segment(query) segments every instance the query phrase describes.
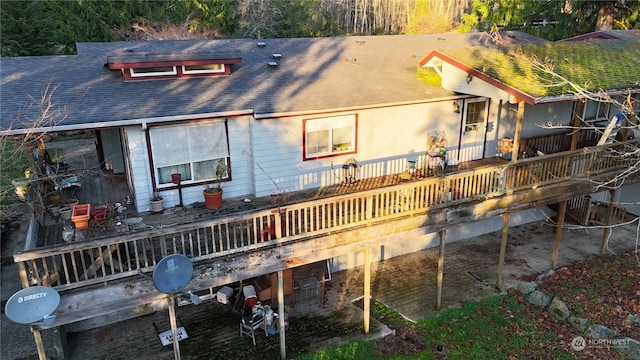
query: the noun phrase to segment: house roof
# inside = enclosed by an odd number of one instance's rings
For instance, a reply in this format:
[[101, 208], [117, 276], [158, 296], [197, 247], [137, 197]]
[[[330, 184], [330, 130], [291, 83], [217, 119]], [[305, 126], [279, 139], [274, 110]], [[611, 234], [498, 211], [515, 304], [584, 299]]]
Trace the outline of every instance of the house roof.
[[[446, 62], [501, 89], [530, 104], [558, 101], [566, 101], [579, 97], [577, 88], [573, 84], [595, 94], [603, 90], [611, 92], [640, 89], [640, 47], [637, 41], [613, 39], [592, 39], [588, 41], [562, 42], [535, 44], [513, 45], [502, 47], [453, 48], [433, 51], [421, 61], [421, 66], [435, 65], [439, 62]], [[530, 61], [535, 58], [540, 61]]]
[[593, 32], [576, 36], [562, 40], [558, 40], [563, 42], [568, 41], [581, 41], [591, 39], [615, 39], [630, 40], [635, 41], [640, 44], [640, 30], [601, 30]]
[[[203, 116], [231, 116], [235, 114], [252, 114], [259, 118], [300, 113], [318, 113], [343, 109], [384, 106], [425, 101], [429, 99], [455, 96], [451, 92], [419, 80], [417, 73], [420, 61], [432, 48], [449, 49], [465, 46], [493, 46], [492, 38], [482, 33], [278, 39], [237, 39], [186, 41], [150, 41], [77, 44], [77, 55], [69, 56], [0, 58], [0, 132], [19, 132], [21, 128], [30, 129], [39, 113], [37, 102], [47, 87], [55, 89], [52, 99], [59, 113], [54, 123], [59, 130], [118, 126], [128, 123], [174, 120]], [[110, 71], [106, 65], [108, 57], [159, 54], [176, 57], [186, 54], [237, 54], [242, 62], [232, 65], [231, 75], [227, 76], [124, 82], [121, 71]], [[538, 38], [519, 32], [509, 32], [508, 37], [512, 43], [539, 42]], [[275, 52], [283, 57], [277, 60], [272, 57]], [[266, 65], [274, 60], [278, 66]], [[265, 46], [257, 46], [257, 42], [264, 42]]]

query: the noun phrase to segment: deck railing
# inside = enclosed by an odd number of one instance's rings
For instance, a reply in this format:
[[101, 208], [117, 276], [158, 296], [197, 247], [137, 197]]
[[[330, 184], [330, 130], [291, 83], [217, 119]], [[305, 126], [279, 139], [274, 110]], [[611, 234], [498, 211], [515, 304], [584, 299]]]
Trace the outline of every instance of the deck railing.
[[[518, 153], [520, 158], [531, 156], [536, 156], [538, 150], [544, 154], [551, 154], [569, 151], [571, 147], [572, 137], [574, 130], [525, 138], [521, 140]], [[577, 132], [576, 148], [582, 148], [596, 145], [601, 135], [602, 134], [590, 129], [582, 129]]]
[[289, 205], [283, 208], [276, 208], [175, 225], [157, 229], [135, 231], [120, 235], [34, 249], [16, 254], [13, 259], [19, 266], [23, 286], [40, 285], [52, 285], [60, 291], [136, 276], [141, 272], [151, 272], [160, 259], [172, 253], [184, 254], [195, 263], [236, 254], [268, 248], [357, 227], [391, 220], [475, 200], [501, 196], [511, 192], [567, 181], [573, 178], [591, 179], [593, 175], [620, 171], [632, 161], [615, 155], [625, 144], [619, 144], [530, 158], [516, 162], [479, 168], [403, 183], [396, 185]]

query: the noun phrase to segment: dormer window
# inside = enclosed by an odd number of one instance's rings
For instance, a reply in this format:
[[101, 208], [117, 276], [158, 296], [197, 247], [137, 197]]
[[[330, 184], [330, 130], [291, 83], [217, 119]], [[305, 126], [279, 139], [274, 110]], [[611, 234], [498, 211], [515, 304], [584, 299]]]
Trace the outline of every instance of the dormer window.
[[200, 74], [221, 73], [225, 72], [225, 64], [203, 64], [201, 65], [186, 65], [182, 66], [182, 72], [185, 74]]
[[175, 66], [166, 66], [164, 67], [149, 67], [133, 68], [129, 68], [131, 78], [132, 77], [151, 77], [158, 76], [177, 75], [177, 71]]
[[231, 71], [231, 65], [241, 63], [241, 58], [235, 54], [225, 53], [219, 53], [215, 54], [209, 53], [161, 54], [143, 54], [130, 51], [123, 55], [109, 56], [107, 64], [110, 70], [121, 70], [125, 81], [136, 81], [152, 79], [160, 79], [184, 77], [196, 77], [211, 76], [230, 75]]

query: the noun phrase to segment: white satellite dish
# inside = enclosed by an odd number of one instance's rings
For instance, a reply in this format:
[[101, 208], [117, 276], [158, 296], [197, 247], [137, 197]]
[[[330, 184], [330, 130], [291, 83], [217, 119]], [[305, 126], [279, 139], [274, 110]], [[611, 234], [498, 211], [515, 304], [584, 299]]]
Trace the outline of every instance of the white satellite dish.
[[193, 265], [190, 259], [184, 255], [180, 254], [171, 254], [161, 259], [156, 266], [152, 276], [152, 279], [156, 288], [161, 292], [167, 294], [176, 294], [190, 282], [193, 274]]
[[54, 318], [50, 315], [56, 310], [60, 302], [60, 295], [56, 290], [50, 287], [38, 286], [33, 286], [18, 291], [9, 298], [5, 306], [5, 313], [11, 321], [22, 324], [35, 324], [39, 322], [52, 322]]

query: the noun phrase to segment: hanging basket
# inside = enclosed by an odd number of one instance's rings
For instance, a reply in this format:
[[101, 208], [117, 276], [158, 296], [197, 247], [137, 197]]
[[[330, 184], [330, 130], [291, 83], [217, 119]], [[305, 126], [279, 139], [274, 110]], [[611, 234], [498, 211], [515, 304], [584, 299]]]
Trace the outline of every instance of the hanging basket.
[[204, 198], [205, 200], [205, 205], [207, 209], [211, 209], [213, 210], [221, 208], [222, 204], [222, 196], [223, 192], [221, 188], [220, 191], [215, 192], [211, 192], [203, 191]]

